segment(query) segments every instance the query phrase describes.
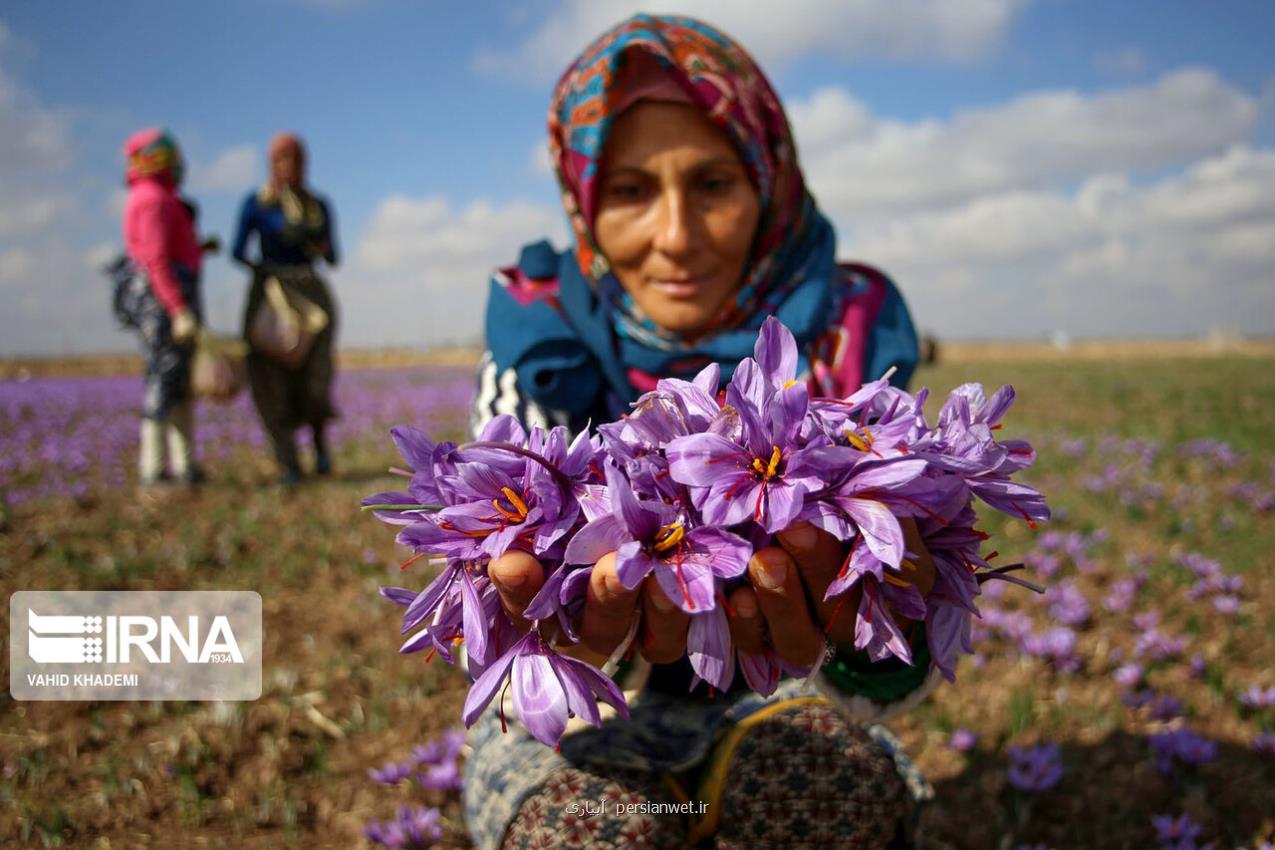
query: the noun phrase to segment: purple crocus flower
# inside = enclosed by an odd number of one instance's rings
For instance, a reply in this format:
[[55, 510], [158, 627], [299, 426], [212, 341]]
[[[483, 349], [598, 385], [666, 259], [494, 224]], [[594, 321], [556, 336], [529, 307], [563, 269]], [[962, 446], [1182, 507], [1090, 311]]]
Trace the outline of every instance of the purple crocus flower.
[[463, 774], [455, 759], [438, 764], [430, 765], [424, 770], [417, 774], [417, 781], [423, 788], [439, 791], [450, 791], [459, 790], [463, 784]]
[[1201, 831], [1201, 827], [1190, 820], [1188, 815], [1184, 814], [1177, 818], [1166, 815], [1152, 816], [1152, 823], [1156, 831], [1161, 850], [1196, 850], [1196, 840]]
[[1275, 758], [1275, 732], [1265, 732], [1257, 735], [1252, 744], [1252, 749], [1256, 753]]
[[584, 718], [596, 726], [602, 722], [595, 698], [599, 698], [613, 706], [621, 716], [628, 719], [629, 711], [623, 695], [613, 681], [587, 663], [563, 655], [549, 648], [534, 627], [485, 670], [472, 685], [464, 705], [463, 720], [470, 727], [508, 679], [512, 690], [515, 711], [527, 730], [538, 740], [552, 747], [557, 745], [571, 715]]
[[1121, 666], [1114, 672], [1113, 677], [1122, 688], [1130, 689], [1136, 686], [1142, 680], [1143, 672], [1143, 666], [1135, 662], [1131, 662]]
[[1264, 689], [1257, 685], [1253, 685], [1240, 694], [1239, 700], [1245, 707], [1256, 710], [1275, 708], [1275, 685]]
[[720, 529], [706, 526], [690, 528], [691, 520], [678, 506], [657, 502], [640, 500], [618, 470], [608, 465], [605, 471], [613, 512], [587, 524], [575, 534], [566, 549], [565, 562], [573, 564], [593, 564], [605, 554], [615, 551], [617, 576], [627, 589], [635, 589], [646, 576], [653, 573], [666, 595], [688, 613], [694, 614], [715, 608], [716, 580], [735, 578], [743, 574], [752, 555], [752, 546], [740, 537]]
[[1053, 788], [1060, 782], [1064, 772], [1059, 749], [1056, 744], [1049, 743], [1029, 748], [1010, 747], [1008, 751], [1010, 762], [1007, 776], [1010, 784], [1021, 791], [1032, 793], [1039, 793]]
[[1044, 597], [1049, 604], [1049, 613], [1056, 620], [1066, 626], [1080, 626], [1089, 621], [1090, 611], [1088, 600], [1072, 581], [1064, 581], [1051, 587]]
[[395, 785], [411, 776], [414, 769], [414, 764], [391, 762], [378, 769], [371, 769], [367, 771], [369, 777], [377, 782], [389, 785]]
[[1175, 761], [1190, 765], [1199, 765], [1214, 760], [1217, 750], [1216, 743], [1184, 727], [1169, 731], [1153, 734], [1150, 738], [1150, 745], [1156, 757], [1157, 768], [1163, 773], [1170, 773]]
[[772, 534], [788, 527], [802, 510], [805, 495], [819, 490], [825, 483], [811, 454], [827, 439], [803, 439], [803, 427], [810, 400], [808, 386], [795, 381], [797, 358], [795, 339], [779, 321], [770, 316], [764, 323], [753, 358], [746, 358], [735, 371], [727, 391], [727, 409], [739, 418], [739, 434], [730, 436], [712, 432], [676, 437], [665, 448], [673, 480], [689, 487], [706, 525], [729, 526], [751, 519]]
[[416, 745], [408, 758], [413, 765], [440, 764], [456, 759], [465, 743], [465, 732], [463, 728], [454, 728], [446, 731], [439, 737], [424, 745]]
[[965, 728], [959, 728], [954, 731], [950, 737], [948, 745], [950, 749], [960, 752], [967, 752], [976, 746], [978, 741], [978, 736], [970, 730]]
[[394, 819], [383, 823], [372, 820], [364, 828], [364, 835], [374, 842], [386, 847], [408, 850], [424, 850], [433, 846], [442, 836], [441, 814], [436, 808], [418, 807], [414, 808], [406, 805], [400, 806]]

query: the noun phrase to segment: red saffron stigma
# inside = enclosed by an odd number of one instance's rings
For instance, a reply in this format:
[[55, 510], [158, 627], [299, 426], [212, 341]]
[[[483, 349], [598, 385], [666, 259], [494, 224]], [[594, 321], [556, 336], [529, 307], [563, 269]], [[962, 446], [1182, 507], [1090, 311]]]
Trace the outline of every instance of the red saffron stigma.
[[415, 554], [400, 565], [400, 570], [403, 570], [427, 554], [426, 552], [420, 552]]

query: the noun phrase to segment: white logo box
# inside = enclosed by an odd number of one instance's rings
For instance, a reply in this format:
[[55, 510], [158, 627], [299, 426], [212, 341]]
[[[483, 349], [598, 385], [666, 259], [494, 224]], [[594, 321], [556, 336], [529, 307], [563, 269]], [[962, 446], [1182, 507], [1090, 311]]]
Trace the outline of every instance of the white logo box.
[[10, 693], [15, 700], [256, 700], [261, 694], [262, 640], [261, 597], [254, 591], [19, 591], [10, 596]]

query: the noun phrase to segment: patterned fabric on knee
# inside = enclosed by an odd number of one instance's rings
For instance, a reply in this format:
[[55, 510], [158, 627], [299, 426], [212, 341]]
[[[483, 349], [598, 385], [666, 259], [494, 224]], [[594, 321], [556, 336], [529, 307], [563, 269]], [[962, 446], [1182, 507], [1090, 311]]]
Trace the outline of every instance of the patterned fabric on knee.
[[741, 848], [800, 850], [807, 848], [887, 848], [895, 845], [910, 812], [910, 798], [892, 757], [860, 726], [849, 722], [829, 704], [820, 700], [802, 700], [800, 705], [785, 707], [737, 728], [727, 760], [718, 806], [715, 846], [719, 850]]
[[526, 798], [505, 835], [501, 850], [511, 850], [587, 848], [601, 850], [613, 848], [658, 849], [682, 846], [686, 839], [688, 823], [686, 815], [642, 812], [620, 813], [616, 807], [647, 802], [678, 804], [677, 800], [659, 776], [635, 771], [613, 770], [604, 775], [570, 767], [553, 773], [540, 789]]

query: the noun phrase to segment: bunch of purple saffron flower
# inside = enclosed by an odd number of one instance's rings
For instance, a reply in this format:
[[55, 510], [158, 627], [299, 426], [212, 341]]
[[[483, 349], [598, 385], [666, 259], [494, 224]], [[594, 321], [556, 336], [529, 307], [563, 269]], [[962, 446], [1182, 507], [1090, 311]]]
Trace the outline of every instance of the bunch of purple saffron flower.
[[[384, 587], [381, 594], [404, 607], [402, 653], [428, 648], [453, 664], [461, 653], [474, 680], [463, 717], [470, 725], [508, 684], [518, 716], [533, 735], [552, 747], [572, 716], [600, 723], [599, 699], [627, 717], [625, 698], [608, 675], [559, 651], [551, 639], [573, 644], [593, 564], [614, 551], [619, 580], [631, 590], [650, 575], [690, 617], [686, 654], [699, 682], [726, 691], [739, 671], [752, 689], [771, 694], [782, 674], [813, 675], [819, 668], [795, 669], [771, 651], [761, 657], [740, 652], [731, 643], [725, 598], [748, 579], [747, 566], [753, 552], [796, 521], [807, 521], [843, 542], [845, 559], [825, 598], [856, 599], [853, 645], [876, 661], [893, 656], [912, 664], [912, 649], [891, 612], [925, 622], [930, 658], [950, 681], [961, 652], [972, 652], [970, 621], [983, 580], [997, 578], [1041, 589], [1007, 574], [1019, 565], [992, 569], [981, 549], [989, 535], [977, 530], [973, 499], [1033, 524], [1050, 516], [1042, 494], [1012, 478], [1036, 460], [1030, 445], [993, 436], [1015, 397], [1009, 386], [987, 398], [979, 384], [965, 384], [950, 395], [932, 426], [923, 414], [926, 390], [914, 396], [891, 386], [883, 376], [845, 398], [817, 398], [797, 375], [797, 346], [791, 333], [773, 316], [762, 327], [753, 357], [742, 360], [719, 401], [719, 367], [711, 364], [692, 380], [665, 379], [635, 402], [629, 415], [571, 439], [564, 428], [525, 430], [512, 416], [497, 416], [470, 444], [440, 443], [412, 427], [390, 432], [411, 469], [405, 491], [375, 494], [363, 501], [381, 520], [401, 526], [397, 539], [421, 557], [434, 556], [446, 562], [441, 573], [424, 591]], [[492, 560], [513, 549], [534, 555], [546, 570], [544, 585], [523, 614], [533, 627], [524, 633], [505, 614], [486, 569]], [[927, 597], [905, 578], [908, 553], [899, 519], [913, 517], [936, 566], [935, 584]], [[608, 672], [628, 648], [622, 645], [607, 666]]]

